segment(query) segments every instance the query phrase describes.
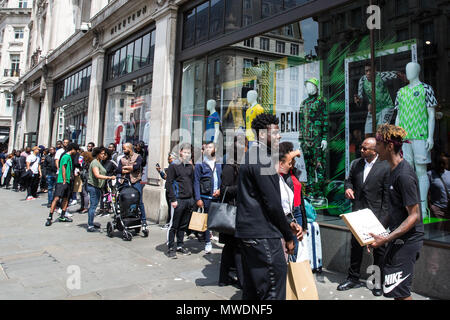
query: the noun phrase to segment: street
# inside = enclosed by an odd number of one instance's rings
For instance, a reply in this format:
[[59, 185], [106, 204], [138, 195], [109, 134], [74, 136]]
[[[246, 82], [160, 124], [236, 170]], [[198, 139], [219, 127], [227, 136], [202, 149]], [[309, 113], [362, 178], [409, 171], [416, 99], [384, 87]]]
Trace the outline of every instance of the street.
[[[123, 241], [120, 232], [116, 231], [116, 235], [113, 239], [106, 236], [106, 224], [112, 218], [106, 217], [96, 217], [95, 222], [101, 224], [100, 232], [86, 233], [87, 214], [81, 215], [74, 212], [73, 223], [55, 223], [50, 227], [44, 226], [49, 210], [41, 205], [47, 201], [47, 194], [41, 194], [39, 199], [32, 201], [25, 201], [25, 195], [0, 188], [0, 299], [128, 299], [187, 300], [240, 300], [242, 291], [232, 286], [222, 287], [217, 286], [222, 244], [213, 243], [213, 252], [208, 255], [204, 254], [204, 244], [195, 239], [185, 240], [186, 247], [193, 252], [190, 256], [178, 255], [178, 260], [169, 259], [166, 255], [166, 230], [161, 230], [159, 225], [150, 225], [148, 239], [138, 235], [130, 242]], [[337, 284], [344, 280], [346, 276], [325, 270], [317, 283], [320, 300], [386, 300], [382, 297], [375, 298], [367, 288], [356, 289], [345, 292], [336, 291]], [[413, 298], [424, 300], [429, 299], [413, 293]], [[73, 206], [70, 210], [76, 210], [79, 206]]]

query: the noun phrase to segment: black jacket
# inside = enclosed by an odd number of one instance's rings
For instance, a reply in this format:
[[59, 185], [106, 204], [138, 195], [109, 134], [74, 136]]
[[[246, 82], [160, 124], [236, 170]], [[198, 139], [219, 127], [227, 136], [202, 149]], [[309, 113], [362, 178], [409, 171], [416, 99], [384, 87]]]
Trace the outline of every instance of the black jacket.
[[350, 189], [354, 190], [355, 200], [352, 201], [353, 205], [353, 211], [356, 211], [368, 208], [374, 213], [385, 227], [388, 225], [389, 182], [388, 181], [390, 173], [390, 167], [387, 161], [381, 161], [378, 159], [372, 168], [364, 183], [363, 182], [365, 162], [366, 161], [362, 158], [354, 160], [351, 164], [349, 175], [345, 181], [345, 190]]
[[220, 187], [221, 201], [232, 205], [236, 205], [237, 199], [238, 184], [239, 172], [239, 165], [224, 164], [222, 170], [221, 186]]
[[14, 172], [18, 172], [25, 171], [26, 169], [26, 158], [21, 156], [17, 157], [15, 156], [12, 161], [13, 165], [13, 168]]
[[167, 192], [170, 203], [175, 202], [179, 199], [189, 199], [194, 197], [193, 187], [194, 175], [194, 167], [190, 164], [184, 164], [179, 161], [174, 161], [169, 167], [167, 171], [167, 176], [165, 188]]
[[44, 170], [43, 169], [44, 173], [42, 174], [49, 176], [56, 176], [57, 168], [56, 169], [55, 157], [49, 154], [45, 157], [45, 158], [42, 166]]
[[254, 143], [246, 154], [244, 163], [240, 166], [238, 186], [238, 199], [235, 238], [266, 239], [283, 238], [287, 241], [293, 240], [294, 236], [284, 213], [281, 203], [281, 199], [279, 175], [274, 169], [270, 167], [271, 160], [264, 149], [261, 155], [258, 149], [267, 147], [262, 144]]

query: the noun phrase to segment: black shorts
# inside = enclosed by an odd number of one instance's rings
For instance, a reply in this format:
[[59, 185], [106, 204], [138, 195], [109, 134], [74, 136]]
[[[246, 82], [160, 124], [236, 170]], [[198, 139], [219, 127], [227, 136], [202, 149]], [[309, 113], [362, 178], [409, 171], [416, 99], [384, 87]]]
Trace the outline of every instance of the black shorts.
[[414, 265], [419, 258], [421, 249], [423, 245], [423, 241], [407, 241], [402, 244], [403, 240], [398, 239], [388, 244], [385, 257], [383, 269], [384, 280], [383, 285], [384, 296], [390, 298], [405, 298], [411, 296], [411, 288], [414, 275]]
[[66, 184], [58, 183], [57, 182], [54, 194], [54, 197], [57, 197], [61, 199], [69, 199], [71, 195], [71, 191], [72, 189], [70, 184]]

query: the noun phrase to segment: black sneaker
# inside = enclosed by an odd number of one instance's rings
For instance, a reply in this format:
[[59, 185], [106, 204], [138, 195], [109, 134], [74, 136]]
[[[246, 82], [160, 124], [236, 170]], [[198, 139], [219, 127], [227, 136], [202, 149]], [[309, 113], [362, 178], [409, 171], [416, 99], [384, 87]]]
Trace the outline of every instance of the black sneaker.
[[176, 251], [184, 255], [191, 255], [191, 252], [186, 248], [182, 247], [178, 247]]
[[48, 218], [46, 222], [45, 226], [51, 226], [52, 224], [52, 219], [50, 218]]
[[65, 216], [61, 217], [59, 217], [58, 220], [60, 222], [73, 222], [73, 221], [72, 219]]
[[94, 227], [88, 227], [87, 230], [87, 232], [97, 232], [98, 230]]
[[168, 253], [168, 257], [173, 259], [177, 259], [176, 251], [172, 248], [170, 249], [169, 249]]

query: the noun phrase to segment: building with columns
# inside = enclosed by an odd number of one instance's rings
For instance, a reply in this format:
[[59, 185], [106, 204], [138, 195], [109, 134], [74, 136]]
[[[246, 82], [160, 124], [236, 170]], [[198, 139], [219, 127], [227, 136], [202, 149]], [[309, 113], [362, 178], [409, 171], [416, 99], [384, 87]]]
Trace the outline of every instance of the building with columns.
[[12, 1], [0, 0], [0, 144], [7, 143], [10, 138], [10, 129], [12, 124], [13, 106], [13, 99], [12, 88], [17, 82], [21, 75], [25, 74], [25, 66], [27, 57], [29, 33], [28, 25], [31, 15], [31, 9], [28, 5], [29, 2], [16, 0]]

